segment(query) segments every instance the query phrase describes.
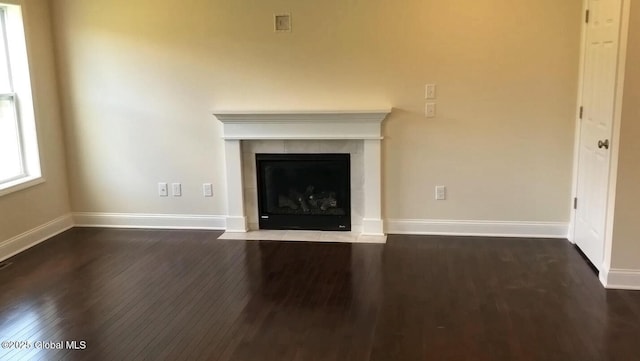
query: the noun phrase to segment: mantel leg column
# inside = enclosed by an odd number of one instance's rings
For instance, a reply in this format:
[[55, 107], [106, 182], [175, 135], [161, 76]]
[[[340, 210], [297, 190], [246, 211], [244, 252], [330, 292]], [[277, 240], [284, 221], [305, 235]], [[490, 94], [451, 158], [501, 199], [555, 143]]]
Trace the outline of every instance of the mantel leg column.
[[381, 172], [381, 140], [364, 140], [364, 173], [365, 177], [364, 190], [364, 207], [363, 234], [370, 235], [384, 235], [384, 230], [382, 216], [382, 202], [381, 181], [382, 177]]
[[247, 222], [245, 214], [244, 205], [242, 163], [241, 140], [225, 140], [226, 181], [227, 185], [227, 205], [226, 232], [247, 232]]

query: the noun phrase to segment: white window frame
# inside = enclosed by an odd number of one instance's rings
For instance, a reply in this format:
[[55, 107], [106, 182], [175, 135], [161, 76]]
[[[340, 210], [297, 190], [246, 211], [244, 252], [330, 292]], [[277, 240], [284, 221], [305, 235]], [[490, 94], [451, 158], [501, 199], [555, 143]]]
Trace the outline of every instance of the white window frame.
[[21, 5], [15, 1], [0, 0], [0, 24], [4, 34], [12, 88], [10, 93], [0, 93], [0, 99], [9, 99], [13, 101], [18, 131], [17, 135], [20, 147], [20, 158], [22, 169], [22, 175], [6, 180], [0, 180], [0, 196], [30, 187], [44, 182], [42, 175], [39, 151], [30, 75], [25, 32]]

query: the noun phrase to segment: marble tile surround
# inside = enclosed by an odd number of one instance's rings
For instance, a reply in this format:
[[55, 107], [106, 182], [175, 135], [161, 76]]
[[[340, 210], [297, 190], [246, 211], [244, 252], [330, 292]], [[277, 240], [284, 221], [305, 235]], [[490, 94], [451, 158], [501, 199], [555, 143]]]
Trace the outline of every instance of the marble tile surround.
[[[248, 226], [249, 230], [258, 230], [257, 182], [256, 178], [255, 159], [255, 153], [349, 153], [351, 157], [351, 212], [352, 232], [357, 233], [361, 232], [363, 227], [364, 195], [364, 171], [363, 140], [243, 140], [241, 143], [242, 155], [244, 203]], [[310, 233], [306, 232], [300, 234], [298, 238], [302, 235], [306, 238], [311, 237]], [[342, 239], [350, 232], [321, 232], [325, 233], [343, 233]], [[274, 240], [288, 240], [286, 239], [270, 239]], [[287, 231], [291, 232], [303, 232], [301, 231]]]

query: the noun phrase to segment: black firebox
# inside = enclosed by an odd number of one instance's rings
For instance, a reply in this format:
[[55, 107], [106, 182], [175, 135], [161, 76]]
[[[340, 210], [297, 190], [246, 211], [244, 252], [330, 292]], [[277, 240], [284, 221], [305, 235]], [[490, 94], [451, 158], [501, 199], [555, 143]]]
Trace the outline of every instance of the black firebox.
[[259, 216], [259, 229], [319, 230], [334, 231], [351, 231], [350, 176], [350, 154], [256, 154], [256, 162]]

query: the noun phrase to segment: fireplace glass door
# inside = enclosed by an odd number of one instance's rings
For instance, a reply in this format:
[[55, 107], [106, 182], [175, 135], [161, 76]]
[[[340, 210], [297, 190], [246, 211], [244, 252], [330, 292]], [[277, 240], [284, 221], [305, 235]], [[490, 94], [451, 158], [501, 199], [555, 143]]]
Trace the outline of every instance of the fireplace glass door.
[[350, 154], [256, 154], [256, 162], [259, 216], [259, 225], [261, 229], [321, 230], [340, 231], [351, 231], [350, 178]]

